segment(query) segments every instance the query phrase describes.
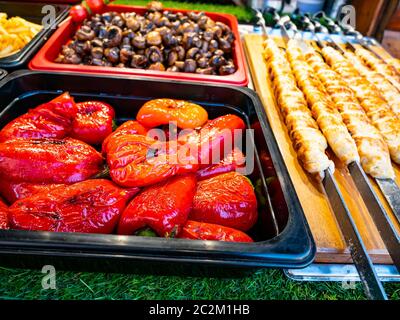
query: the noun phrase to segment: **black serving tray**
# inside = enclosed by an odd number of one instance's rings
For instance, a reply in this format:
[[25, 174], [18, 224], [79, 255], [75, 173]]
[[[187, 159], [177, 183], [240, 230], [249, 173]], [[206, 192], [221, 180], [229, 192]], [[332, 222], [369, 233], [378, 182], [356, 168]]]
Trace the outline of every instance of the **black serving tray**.
[[0, 59], [0, 68], [10, 71], [23, 68], [25, 67], [33, 56], [38, 50], [47, 40], [49, 36], [53, 33], [58, 25], [68, 14], [69, 6], [61, 4], [41, 3], [28, 3], [13, 1], [10, 2], [0, 1], [0, 12], [4, 12], [7, 13], [9, 18], [11, 17], [18, 16], [37, 24], [42, 24], [42, 20], [46, 13], [42, 13], [43, 6], [48, 5], [52, 5], [55, 10], [55, 19], [49, 28], [44, 28], [22, 49], [18, 52], [10, 56]]
[[6, 76], [7, 74], [7, 72], [5, 70], [1, 69], [0, 70], [0, 80]]
[[[151, 99], [164, 97], [191, 100], [204, 106], [212, 118], [228, 113], [233, 113], [242, 117], [250, 128], [254, 129], [254, 135], [250, 140], [255, 146], [255, 169], [250, 178], [264, 200], [259, 201], [259, 220], [249, 234], [257, 241], [253, 243], [238, 243], [156, 238], [95, 234], [61, 233], [7, 230], [0, 231], [0, 264], [35, 265], [42, 266], [47, 263], [62, 260], [65, 269], [73, 265], [79, 270], [92, 263], [103, 269], [117, 271], [124, 264], [126, 272], [140, 265], [151, 271], [150, 265], [168, 264], [193, 267], [201, 265], [220, 267], [274, 267], [297, 268], [303, 267], [311, 263], [315, 255], [315, 244], [307, 224], [300, 204], [262, 106], [256, 93], [250, 89], [217, 85], [132, 78], [128, 79], [111, 76], [40, 72], [20, 70], [10, 74], [0, 82], [0, 128], [13, 119], [41, 103], [47, 101], [64, 91], [69, 91], [76, 101], [98, 99], [109, 103], [115, 107], [118, 123], [135, 117], [137, 111], [144, 102]], [[268, 150], [272, 156], [274, 167], [282, 189], [287, 208], [276, 208], [271, 206], [263, 169], [260, 164], [259, 154], [261, 150]]]

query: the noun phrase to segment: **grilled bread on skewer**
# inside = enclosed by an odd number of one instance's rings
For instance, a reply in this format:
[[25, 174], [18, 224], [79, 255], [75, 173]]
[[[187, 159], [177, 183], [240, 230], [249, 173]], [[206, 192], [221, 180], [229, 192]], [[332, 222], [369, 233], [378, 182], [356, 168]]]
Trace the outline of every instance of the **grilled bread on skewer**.
[[327, 145], [325, 138], [319, 129], [317, 124], [312, 116], [302, 92], [298, 88], [285, 54], [284, 50], [280, 49], [272, 39], [267, 39], [264, 44], [264, 56], [277, 102], [286, 125], [299, 161], [307, 172], [312, 174], [319, 178], [323, 178], [325, 169], [334, 167], [333, 162], [329, 160], [325, 152]]
[[387, 102], [393, 111], [399, 116], [400, 114], [400, 92], [381, 74], [368, 68], [366, 65], [364, 65], [360, 57], [349, 51], [345, 51], [345, 56], [353, 65], [359, 72], [363, 76], [370, 82], [378, 88], [382, 96]]
[[312, 49], [305, 54], [307, 61], [323, 84], [326, 90], [330, 95], [342, 117], [343, 120], [356, 143], [362, 166], [365, 172], [375, 178], [390, 179], [394, 179], [394, 171], [390, 159], [388, 148], [383, 138], [377, 129], [372, 125], [360, 104], [352, 91], [336, 72], [331, 69], [324, 61], [320, 54]]
[[321, 52], [332, 69], [342, 76], [342, 78], [353, 91], [373, 124], [380, 132], [387, 143], [391, 157], [393, 161], [400, 164], [400, 121], [383, 98], [381, 96], [377, 88], [361, 75], [354, 67], [351, 62], [341, 55], [341, 53], [331, 47], [324, 47]]
[[400, 91], [400, 77], [397, 73], [395, 68], [393, 66], [382, 61], [378, 58], [372, 53], [364, 48], [358, 47], [354, 53], [361, 58], [365, 64], [373, 70], [381, 74], [388, 80]]
[[291, 38], [287, 44], [287, 55], [298, 85], [305, 95], [313, 116], [327, 140], [330, 147], [338, 158], [347, 165], [352, 162], [360, 160], [355, 142], [349, 133], [342, 119], [333, 102], [330, 98], [322, 84], [310, 66], [306, 62], [299, 42]]

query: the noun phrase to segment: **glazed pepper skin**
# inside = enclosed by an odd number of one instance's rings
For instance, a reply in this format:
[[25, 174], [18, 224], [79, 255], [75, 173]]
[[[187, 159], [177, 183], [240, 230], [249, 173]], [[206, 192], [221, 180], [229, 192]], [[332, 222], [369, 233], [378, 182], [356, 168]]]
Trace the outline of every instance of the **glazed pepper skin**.
[[147, 134], [149, 129], [140, 124], [138, 121], [130, 120], [125, 122], [121, 125], [111, 134], [103, 141], [102, 148], [102, 153], [104, 154], [108, 153], [108, 145], [111, 141], [117, 137], [132, 134], [144, 135], [145, 137]]
[[8, 181], [4, 179], [1, 179], [0, 184], [0, 194], [11, 204], [18, 200], [26, 198], [31, 196], [37, 193], [45, 191], [49, 191], [56, 188], [60, 186], [66, 186], [63, 184], [48, 184], [38, 183], [20, 182], [16, 182]]
[[146, 188], [134, 198], [123, 213], [119, 222], [118, 229], [118, 234], [131, 235], [143, 228], [149, 227], [161, 237], [166, 237], [179, 234], [187, 220], [192, 203], [196, 188], [196, 179], [194, 174], [187, 174], [189, 175], [177, 176], [160, 183]]
[[177, 122], [177, 126], [182, 129], [193, 129], [202, 126], [208, 119], [208, 113], [204, 108], [198, 105], [184, 100], [166, 99], [156, 99], [147, 102], [141, 107], [137, 115], [137, 120], [144, 126], [151, 128], [167, 124], [170, 122]]
[[196, 159], [190, 160], [190, 153], [188, 159], [184, 161], [178, 157], [176, 148], [169, 148], [167, 143], [158, 142], [152, 138], [140, 135], [126, 135], [113, 138], [108, 144], [107, 163], [110, 169], [110, 174], [113, 181], [123, 187], [140, 187], [154, 184], [173, 176], [197, 171], [198, 167]]
[[85, 142], [92, 145], [100, 145], [106, 137], [112, 133], [113, 129], [113, 120], [115, 116], [115, 112], [111, 105], [103, 102], [95, 101], [85, 101], [87, 102], [77, 103], [77, 114], [72, 125], [71, 137]]
[[253, 242], [252, 238], [248, 236], [248, 235], [241, 231], [219, 225], [199, 222], [188, 220], [178, 237], [183, 239], [204, 240], [224, 241], [231, 242]]
[[180, 136], [178, 139], [181, 143], [185, 143], [197, 145], [198, 155], [198, 162], [201, 167], [206, 167], [219, 162], [226, 157], [225, 150], [232, 150], [234, 147], [234, 138], [235, 130], [244, 130], [246, 126], [242, 119], [235, 115], [228, 114], [209, 121], [198, 131], [193, 131], [185, 135]]
[[51, 138], [60, 139], [66, 137], [70, 132], [74, 118], [76, 117], [77, 109], [76, 105], [72, 97], [68, 93], [64, 93], [51, 101], [43, 104], [35, 108], [30, 110], [25, 114], [15, 119], [6, 125], [0, 132], [0, 142], [21, 138], [25, 139], [34, 138]]
[[34, 230], [60, 232], [100, 233], [107, 234], [112, 233], [122, 212], [125, 208], [128, 201], [140, 190], [136, 188], [128, 189], [123, 189], [115, 185], [110, 180], [99, 179], [97, 180], [88, 180], [68, 186], [62, 186], [47, 192], [38, 193], [28, 198], [15, 202], [9, 209], [9, 215], [10, 225], [13, 229], [26, 230]]
[[199, 170], [196, 174], [198, 180], [202, 180], [210, 178], [220, 174], [229, 172], [234, 171], [240, 168], [245, 168], [245, 159], [246, 161], [244, 154], [237, 148], [233, 148], [235, 149], [222, 160], [217, 164], [206, 167]]
[[189, 219], [201, 222], [212, 223], [244, 231], [248, 231], [256, 222], [258, 217], [256, 196], [252, 185], [246, 177], [236, 172], [229, 172], [204, 180], [198, 182], [197, 189], [194, 199], [191, 213]]
[[9, 181], [54, 184], [69, 184], [85, 180], [95, 175], [101, 171], [103, 167], [103, 160], [101, 155], [94, 148], [83, 142], [70, 138], [63, 139], [33, 139], [8, 141], [4, 143], [0, 143], [0, 178], [5, 179]]
[[7, 205], [3, 202], [1, 198], [0, 199], [0, 230], [4, 230], [9, 229], [8, 216], [8, 209]]

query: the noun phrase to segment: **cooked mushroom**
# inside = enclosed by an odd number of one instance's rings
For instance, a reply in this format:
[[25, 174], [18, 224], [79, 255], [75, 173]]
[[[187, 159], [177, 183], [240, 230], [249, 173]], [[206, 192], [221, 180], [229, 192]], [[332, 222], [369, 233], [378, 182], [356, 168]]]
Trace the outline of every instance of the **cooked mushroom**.
[[191, 73], [195, 72], [197, 65], [196, 61], [192, 59], [187, 59], [186, 61], [185, 59], [184, 66], [184, 70], [185, 72], [189, 72]]
[[76, 33], [76, 36], [78, 40], [83, 41], [90, 40], [94, 39], [96, 35], [94, 31], [90, 27], [86, 26], [82, 26]]
[[208, 60], [207, 58], [203, 56], [204, 57], [202, 57], [198, 59], [197, 60], [197, 64], [199, 68], [205, 68], [209, 65]]
[[104, 66], [104, 61], [102, 59], [94, 58], [91, 60], [91, 64], [95, 66]]
[[144, 36], [140, 35], [136, 35], [132, 40], [132, 45], [137, 48], [140, 49], [144, 49], [146, 46], [146, 38]]
[[91, 50], [91, 55], [93, 58], [102, 59], [103, 55], [103, 49], [99, 47], [93, 47]]
[[168, 68], [167, 67], [166, 71], [173, 72], [178, 72], [181, 70], [176, 66], [172, 66]]
[[174, 48], [174, 51], [176, 51], [178, 55], [178, 60], [184, 60], [185, 58], [186, 51], [185, 50], [182, 46], [178, 46]]
[[226, 61], [224, 57], [223, 56], [213, 55], [215, 56], [211, 57], [210, 61], [210, 65], [217, 68], [227, 63], [226, 62]]
[[173, 66], [178, 59], [178, 53], [175, 51], [171, 51], [171, 53], [170, 51], [168, 55], [167, 62], [168, 66]]
[[151, 1], [151, 2], [147, 4], [147, 9], [152, 12], [158, 11], [162, 11], [163, 10], [163, 6], [161, 2], [157, 1]]
[[162, 43], [162, 39], [160, 33], [157, 31], [150, 31], [146, 36], [146, 41], [147, 45], [152, 46], [157, 46], [161, 44]]
[[200, 49], [196, 47], [192, 47], [194, 48], [189, 49], [186, 54], [186, 59], [194, 59], [196, 54], [198, 54], [200, 50]]
[[140, 23], [136, 17], [134, 16], [128, 16], [126, 20], [126, 24], [127, 28], [128, 28], [134, 32], [138, 31], [140, 28]]
[[150, 70], [165, 71], [165, 69], [164, 65], [160, 62], [156, 62], [156, 63], [151, 64], [148, 69]]
[[118, 47], [114, 47], [112, 48], [106, 48], [104, 51], [104, 55], [107, 59], [107, 60], [113, 64], [115, 64], [119, 61], [120, 51]]
[[217, 41], [213, 39], [213, 41], [212, 39], [209, 43], [209, 51], [212, 52], [216, 51], [218, 49], [218, 45], [219, 46]]
[[231, 45], [226, 39], [222, 38], [220, 38], [219, 41], [219, 46], [223, 52], [227, 53], [231, 52]]
[[206, 68], [197, 68], [195, 72], [199, 74], [211, 74], [213, 73], [213, 69], [210, 67]]
[[145, 68], [147, 64], [147, 60], [146, 56], [142, 55], [134, 54], [132, 57], [131, 66], [134, 68], [141, 68], [141, 69]]
[[160, 48], [156, 47], [157, 46], [153, 46], [151, 47], [146, 49], [145, 54], [148, 60], [153, 63], [158, 62], [162, 62], [163, 60], [163, 55]]
[[102, 48], [103, 46], [103, 42], [99, 39], [93, 39], [90, 43], [91, 47], [97, 47]]
[[76, 54], [71, 54], [73, 55], [69, 55], [64, 57], [64, 61], [69, 64], [80, 64], [81, 62], [81, 58], [80, 56]]
[[235, 66], [232, 64], [228, 64], [221, 66], [219, 69], [219, 74], [222, 75], [226, 75], [234, 73], [236, 70]]
[[183, 61], [176, 61], [175, 64], [176, 67], [181, 70], [184, 69], [185, 66], [185, 62]]
[[125, 22], [122, 18], [121, 16], [117, 15], [112, 18], [111, 23], [112, 24], [120, 28], [123, 28], [125, 26]]
[[119, 45], [122, 39], [122, 31], [119, 27], [115, 26], [110, 26], [107, 31], [107, 35], [105, 39], [104, 38], [104, 43], [106, 47], [114, 47]]
[[120, 55], [119, 59], [121, 62], [121, 63], [125, 64], [129, 61], [133, 54], [133, 51], [128, 47], [123, 47], [120, 51]]

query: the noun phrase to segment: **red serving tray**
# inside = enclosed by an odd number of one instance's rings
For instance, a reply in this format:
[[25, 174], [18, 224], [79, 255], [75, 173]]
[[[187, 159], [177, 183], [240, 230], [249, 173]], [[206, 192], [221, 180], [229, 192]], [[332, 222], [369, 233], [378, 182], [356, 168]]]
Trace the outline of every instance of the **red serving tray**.
[[[132, 76], [158, 78], [189, 81], [224, 84], [240, 86], [247, 86], [248, 82], [248, 75], [243, 48], [240, 39], [237, 19], [233, 15], [207, 12], [206, 14], [215, 21], [219, 21], [228, 25], [235, 35], [233, 51], [233, 58], [234, 62], [237, 67], [237, 71], [230, 75], [219, 76], [213, 75], [201, 75], [193, 73], [159, 71], [127, 68], [123, 68], [81, 65], [63, 64], [53, 62], [61, 50], [62, 45], [66, 44], [72, 37], [78, 28], [69, 18], [64, 21], [39, 51], [29, 64], [29, 68], [33, 70], [59, 71], [62, 72], [77, 72], [118, 75], [123, 76]], [[121, 5], [109, 5], [104, 8], [103, 12], [113, 11], [120, 12], [135, 12], [141, 14], [146, 12], [146, 7], [141, 7]], [[184, 10], [170, 9], [166, 8], [165, 10], [185, 13], [190, 10]]]

